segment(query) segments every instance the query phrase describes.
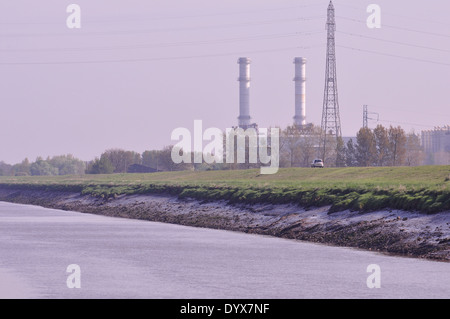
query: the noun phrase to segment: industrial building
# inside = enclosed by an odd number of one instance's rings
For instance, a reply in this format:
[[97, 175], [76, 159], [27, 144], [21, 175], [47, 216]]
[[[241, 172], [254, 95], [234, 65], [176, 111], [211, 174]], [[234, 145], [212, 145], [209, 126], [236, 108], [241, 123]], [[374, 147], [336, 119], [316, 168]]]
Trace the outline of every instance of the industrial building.
[[[342, 138], [339, 112], [337, 82], [335, 43], [335, 33], [336, 29], [335, 22], [335, 11], [331, 0], [327, 10], [327, 20], [326, 27], [328, 31], [327, 38], [327, 55], [326, 66], [323, 113], [321, 126], [324, 133], [322, 146], [325, 150], [325, 142], [330, 134], [336, 138]], [[312, 124], [308, 124], [306, 120], [306, 66], [307, 60], [302, 57], [295, 57], [293, 62], [295, 66], [295, 75], [294, 79], [295, 85], [295, 113], [293, 119], [293, 124], [307, 133], [308, 129], [312, 128]], [[238, 59], [239, 69], [239, 108], [238, 127], [245, 129], [251, 127], [257, 128], [257, 124], [251, 122], [250, 107], [250, 84], [251, 80], [250, 73], [250, 68], [251, 60], [247, 57], [242, 57]]]
[[[295, 103], [292, 133], [281, 137], [281, 148], [294, 148], [301, 144], [309, 143], [309, 149], [312, 149], [316, 156], [325, 159], [326, 155], [333, 154], [329, 150], [336, 146], [339, 139], [343, 139], [345, 143], [351, 138], [342, 138], [339, 112], [336, 63], [335, 42], [335, 33], [336, 29], [335, 20], [335, 11], [331, 0], [327, 10], [327, 52], [323, 108], [320, 138], [310, 139], [314, 134], [314, 125], [307, 122], [306, 109], [306, 68], [307, 60], [303, 57], [295, 57], [293, 61], [295, 68], [295, 75], [293, 80], [295, 84]], [[238, 127], [244, 129], [253, 128], [257, 130], [258, 134], [258, 125], [252, 121], [250, 110], [250, 85], [251, 81], [250, 72], [250, 68], [251, 60], [247, 57], [240, 57], [237, 62], [239, 65], [239, 106]], [[296, 166], [303, 165], [307, 165], [310, 163], [296, 163], [291, 160], [291, 164]], [[331, 158], [327, 158], [328, 162], [332, 162]]]
[[[250, 128], [257, 128], [257, 123], [252, 123], [252, 119], [250, 113], [250, 84], [251, 80], [250, 73], [250, 69], [251, 59], [247, 57], [240, 57], [237, 62], [239, 65], [239, 75], [238, 79], [239, 83], [239, 106], [238, 127], [245, 129]], [[293, 80], [295, 83], [295, 111], [293, 119], [293, 124], [294, 124], [301, 128], [306, 128], [312, 125], [311, 124], [307, 124], [306, 119], [306, 59], [302, 57], [294, 57], [295, 71], [295, 76]]]
[[422, 146], [426, 155], [425, 164], [430, 165], [450, 165], [450, 126], [448, 125], [443, 127], [435, 127], [434, 129], [422, 131], [421, 138]]

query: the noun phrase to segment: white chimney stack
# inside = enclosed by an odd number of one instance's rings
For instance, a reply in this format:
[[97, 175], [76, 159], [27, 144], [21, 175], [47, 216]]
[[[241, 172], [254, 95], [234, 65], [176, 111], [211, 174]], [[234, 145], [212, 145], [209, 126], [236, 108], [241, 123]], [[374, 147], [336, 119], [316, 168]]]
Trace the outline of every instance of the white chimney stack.
[[295, 109], [294, 124], [302, 127], [306, 125], [306, 59], [301, 57], [297, 57], [294, 59], [295, 69], [295, 76], [294, 80], [295, 82]]
[[239, 123], [239, 127], [243, 128], [247, 128], [251, 123], [250, 110], [250, 98], [249, 94], [250, 88], [250, 67], [251, 59], [244, 57], [238, 58], [239, 70], [240, 70], [239, 75], [238, 81], [240, 82], [240, 95], [239, 100], [240, 104], [240, 114], [238, 118]]

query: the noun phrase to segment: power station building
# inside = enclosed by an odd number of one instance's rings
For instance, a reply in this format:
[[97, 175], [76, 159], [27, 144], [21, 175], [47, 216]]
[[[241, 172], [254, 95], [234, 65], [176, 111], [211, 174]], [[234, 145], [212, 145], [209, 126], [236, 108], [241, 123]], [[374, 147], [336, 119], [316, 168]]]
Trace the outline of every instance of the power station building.
[[[252, 119], [250, 113], [250, 84], [251, 80], [250, 73], [250, 69], [251, 59], [247, 57], [240, 57], [237, 62], [239, 65], [239, 75], [238, 79], [239, 83], [239, 106], [238, 127], [243, 129], [252, 128], [257, 128], [257, 124], [252, 122]], [[307, 124], [306, 119], [306, 59], [302, 57], [297, 57], [294, 59], [295, 69], [295, 76], [293, 80], [295, 83], [295, 111], [293, 119], [293, 124], [301, 128], [306, 128], [311, 126], [311, 124]]]
[[300, 127], [305, 127], [307, 123], [306, 122], [306, 63], [306, 59], [301, 57], [297, 57], [294, 59], [295, 69], [295, 76], [293, 80], [295, 83], [295, 109], [294, 124]]
[[238, 59], [239, 69], [239, 79], [238, 77], [239, 85], [239, 109], [238, 126], [241, 128], [246, 129], [250, 127], [255, 127], [256, 125], [255, 123], [251, 123], [250, 108], [250, 84], [251, 80], [250, 75], [250, 68], [251, 60], [246, 57], [242, 57]]

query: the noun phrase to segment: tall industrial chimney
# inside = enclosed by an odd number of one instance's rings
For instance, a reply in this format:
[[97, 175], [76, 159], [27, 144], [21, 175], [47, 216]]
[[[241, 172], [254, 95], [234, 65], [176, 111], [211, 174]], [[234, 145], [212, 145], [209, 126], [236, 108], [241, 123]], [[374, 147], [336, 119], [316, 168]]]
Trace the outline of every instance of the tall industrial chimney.
[[244, 128], [244, 129], [250, 126], [251, 122], [250, 111], [250, 102], [249, 98], [250, 84], [251, 79], [250, 78], [250, 67], [251, 59], [244, 57], [238, 58], [239, 70], [240, 71], [238, 80], [240, 83], [240, 95], [239, 100], [240, 104], [240, 114], [238, 118], [239, 127]]
[[294, 80], [295, 82], [295, 109], [294, 124], [303, 128], [306, 124], [306, 59], [301, 57], [297, 57], [294, 59], [295, 69], [295, 76]]

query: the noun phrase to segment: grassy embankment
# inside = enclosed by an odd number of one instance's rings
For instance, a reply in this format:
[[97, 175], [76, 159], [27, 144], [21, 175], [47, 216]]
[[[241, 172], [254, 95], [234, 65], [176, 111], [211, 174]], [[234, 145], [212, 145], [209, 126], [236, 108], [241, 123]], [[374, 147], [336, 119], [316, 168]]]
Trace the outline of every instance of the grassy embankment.
[[276, 204], [295, 203], [305, 207], [331, 205], [331, 213], [347, 209], [365, 211], [390, 208], [432, 213], [450, 210], [450, 166], [424, 166], [422, 167], [349, 168], [328, 168], [324, 169], [296, 168], [280, 169], [276, 175], [260, 175], [258, 170], [193, 172], [189, 171], [146, 174], [129, 174], [41, 177], [0, 177], [0, 188], [59, 191], [68, 191], [105, 198], [115, 197], [122, 194], [169, 194], [184, 198], [188, 197], [203, 200], [225, 200], [231, 203], [269, 203]]

